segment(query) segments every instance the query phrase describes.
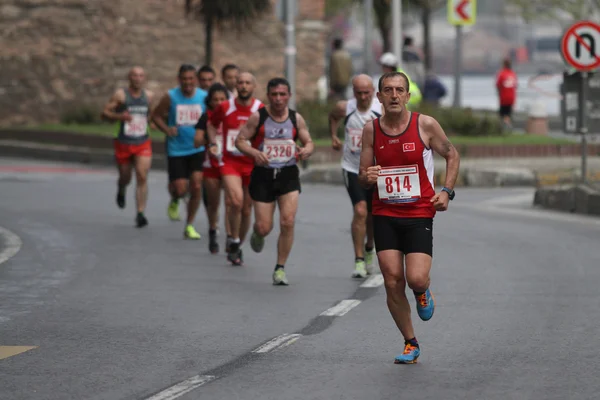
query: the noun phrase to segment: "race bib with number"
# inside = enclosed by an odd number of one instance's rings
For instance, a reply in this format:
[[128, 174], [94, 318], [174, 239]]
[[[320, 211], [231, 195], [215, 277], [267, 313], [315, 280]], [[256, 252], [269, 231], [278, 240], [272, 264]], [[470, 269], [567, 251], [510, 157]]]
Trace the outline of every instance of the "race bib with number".
[[348, 135], [349, 145], [350, 151], [354, 153], [356, 152], [360, 152], [362, 147], [362, 134], [363, 130], [362, 129], [352, 128], [348, 128]]
[[[226, 150], [233, 155], [240, 156], [244, 154], [240, 152], [235, 145], [235, 142], [240, 131], [236, 130], [230, 129], [227, 134], [227, 137]], [[250, 143], [249, 141], [246, 142]]]
[[222, 154], [223, 150], [223, 136], [221, 135], [217, 135], [216, 138], [215, 143], [217, 148], [218, 154]]
[[382, 202], [389, 203], [403, 203], [416, 202], [421, 196], [420, 182], [417, 164], [408, 166], [383, 168], [379, 171], [379, 175], [377, 181], [377, 186], [379, 198]]
[[125, 136], [130, 137], [141, 137], [147, 135], [147, 128], [148, 124], [147, 119], [145, 115], [135, 114], [131, 114], [132, 120], [124, 123], [124, 132]]
[[295, 142], [291, 139], [265, 139], [263, 149], [263, 151], [267, 156], [270, 162], [276, 164], [282, 163], [286, 163], [295, 158], [296, 154], [296, 146]]
[[179, 126], [195, 126], [202, 115], [202, 107], [197, 104], [192, 104], [188, 105], [176, 105], [176, 124]]

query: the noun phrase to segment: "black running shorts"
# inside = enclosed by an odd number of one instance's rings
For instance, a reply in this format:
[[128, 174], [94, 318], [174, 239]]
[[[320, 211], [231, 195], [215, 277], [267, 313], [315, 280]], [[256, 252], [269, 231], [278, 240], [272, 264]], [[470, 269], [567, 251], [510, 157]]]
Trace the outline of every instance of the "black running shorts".
[[354, 206], [361, 201], [366, 201], [367, 207], [368, 212], [371, 212], [372, 208], [373, 189], [366, 189], [361, 186], [358, 180], [358, 174], [342, 169], [343, 176], [345, 185], [353, 206]]
[[280, 196], [296, 191], [301, 192], [301, 188], [299, 176], [299, 171], [298, 167], [294, 165], [277, 169], [255, 166], [252, 172], [249, 188], [249, 192], [252, 200], [259, 202], [269, 203], [273, 202]]
[[192, 173], [202, 171], [205, 154], [205, 151], [194, 153], [194, 154], [183, 156], [169, 156], [167, 160], [168, 162], [168, 169], [169, 183], [179, 179], [190, 179]]
[[423, 253], [433, 256], [433, 218], [400, 218], [377, 215], [373, 216], [374, 239], [377, 252], [385, 250], [398, 250], [405, 254], [414, 253]]

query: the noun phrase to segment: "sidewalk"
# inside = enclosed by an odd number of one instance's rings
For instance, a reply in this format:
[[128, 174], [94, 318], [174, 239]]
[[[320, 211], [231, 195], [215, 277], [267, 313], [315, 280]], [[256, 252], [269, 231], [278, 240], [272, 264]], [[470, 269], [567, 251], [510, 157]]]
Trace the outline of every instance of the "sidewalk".
[[[516, 158], [470, 159], [466, 158], [462, 159], [456, 186], [487, 187], [532, 186], [542, 186], [574, 182], [578, 181], [581, 174], [581, 157], [532, 157], [530, 158]], [[344, 184], [340, 163], [332, 164], [311, 165], [308, 169], [302, 171], [301, 176], [303, 182], [335, 184], [340, 185]], [[588, 177], [590, 181], [600, 181], [600, 156], [588, 157]], [[434, 161], [435, 165], [434, 174], [435, 184], [443, 184], [445, 177], [445, 161], [437, 156]]]
[[[581, 161], [580, 157], [564, 156], [566, 157], [547, 157], [473, 158], [463, 158], [456, 186], [487, 187], [532, 186], [544, 186], [579, 181]], [[72, 146], [16, 140], [0, 140], [0, 156], [43, 160], [60, 161], [109, 166], [114, 166], [114, 153], [112, 149], [103, 149], [79, 146]], [[302, 169], [301, 176], [303, 182], [343, 185], [340, 163], [326, 163], [320, 164], [312, 161], [307, 169]], [[590, 181], [600, 182], [600, 156], [588, 156], [588, 177]], [[445, 161], [436, 155], [434, 159], [435, 165], [435, 184], [443, 184], [445, 176]], [[166, 170], [166, 160], [164, 154], [153, 154], [152, 169]]]

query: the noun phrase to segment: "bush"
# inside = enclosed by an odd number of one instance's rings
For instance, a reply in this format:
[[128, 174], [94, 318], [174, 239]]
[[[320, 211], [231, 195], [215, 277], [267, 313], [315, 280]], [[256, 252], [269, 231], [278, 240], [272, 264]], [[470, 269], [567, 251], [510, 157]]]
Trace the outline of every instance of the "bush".
[[499, 136], [503, 134], [502, 125], [500, 120], [493, 112], [475, 111], [469, 108], [448, 108], [434, 107], [430, 105], [421, 105], [415, 111], [434, 117], [440, 124], [448, 136]]
[[310, 133], [313, 138], [329, 138], [330, 136], [329, 131], [328, 116], [335, 104], [335, 102], [321, 103], [315, 100], [303, 101], [298, 103], [297, 110], [305, 119]]
[[[499, 136], [503, 134], [501, 122], [495, 113], [491, 112], [475, 111], [468, 108], [447, 108], [435, 107], [424, 104], [413, 110], [434, 117], [440, 124], [443, 128], [448, 136]], [[298, 103], [298, 110], [306, 120], [309, 130], [313, 138], [329, 138], [328, 115], [335, 103], [331, 102], [324, 104], [314, 101], [305, 101]]]
[[60, 119], [62, 124], [94, 124], [102, 122], [100, 117], [101, 109], [90, 105], [73, 105], [63, 110]]

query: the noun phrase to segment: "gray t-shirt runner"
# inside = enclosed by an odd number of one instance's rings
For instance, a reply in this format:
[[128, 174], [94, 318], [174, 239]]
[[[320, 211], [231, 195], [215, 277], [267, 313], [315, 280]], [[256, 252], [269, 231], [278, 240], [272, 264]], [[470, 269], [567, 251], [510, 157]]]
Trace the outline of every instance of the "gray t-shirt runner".
[[362, 132], [365, 125], [369, 122], [381, 116], [382, 112], [382, 108], [378, 99], [374, 96], [370, 108], [367, 112], [363, 113], [358, 110], [355, 98], [348, 100], [346, 108], [345, 129], [345, 137], [342, 160], [341, 164], [343, 169], [349, 172], [359, 174], [361, 146], [362, 148]]
[[127, 144], [141, 144], [148, 140], [149, 136], [148, 118], [149, 110], [150, 110], [148, 97], [145, 90], [142, 90], [142, 93], [140, 97], [136, 98], [132, 96], [128, 88], [125, 88], [125, 103], [117, 109], [117, 112], [121, 112], [128, 111], [132, 118], [132, 120], [128, 122], [122, 121], [119, 126], [117, 140], [122, 143]]

